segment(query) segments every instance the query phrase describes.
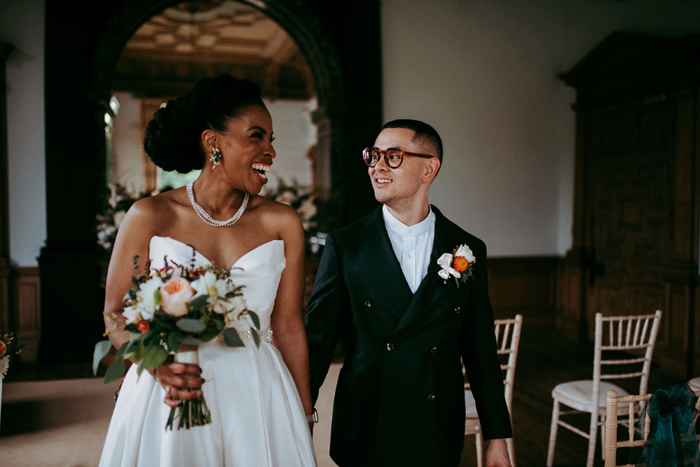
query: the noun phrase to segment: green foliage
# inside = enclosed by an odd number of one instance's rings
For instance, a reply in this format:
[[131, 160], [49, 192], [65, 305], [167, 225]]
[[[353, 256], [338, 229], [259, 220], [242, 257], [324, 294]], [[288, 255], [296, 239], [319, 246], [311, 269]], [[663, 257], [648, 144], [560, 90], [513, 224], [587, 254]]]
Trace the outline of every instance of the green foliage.
[[[92, 363], [93, 374], [96, 375], [101, 361], [111, 350], [112, 344], [110, 340], [104, 340], [97, 343], [94, 350], [93, 357], [93, 365]], [[123, 344], [119, 351], [125, 348], [126, 344]]]
[[224, 340], [227, 346], [232, 347], [244, 347], [245, 345], [242, 340], [240, 336], [238, 331], [234, 328], [229, 328], [224, 331]]
[[183, 318], [176, 321], [176, 326], [181, 330], [185, 332], [190, 333], [197, 334], [202, 332], [207, 329], [207, 324], [199, 320]]
[[126, 372], [125, 363], [123, 359], [118, 359], [113, 362], [108, 368], [105, 376], [104, 383], [107, 384], [118, 379]]

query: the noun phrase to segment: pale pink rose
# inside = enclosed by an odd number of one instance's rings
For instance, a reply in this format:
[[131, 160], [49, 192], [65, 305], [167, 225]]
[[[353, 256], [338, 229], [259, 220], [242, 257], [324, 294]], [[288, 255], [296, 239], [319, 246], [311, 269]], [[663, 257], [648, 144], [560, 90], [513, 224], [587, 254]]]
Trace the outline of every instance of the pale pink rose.
[[190, 286], [189, 282], [185, 279], [181, 278], [172, 278], [165, 283], [160, 289], [161, 297], [161, 307], [169, 315], [177, 317], [187, 314], [186, 304], [192, 299], [194, 292]]

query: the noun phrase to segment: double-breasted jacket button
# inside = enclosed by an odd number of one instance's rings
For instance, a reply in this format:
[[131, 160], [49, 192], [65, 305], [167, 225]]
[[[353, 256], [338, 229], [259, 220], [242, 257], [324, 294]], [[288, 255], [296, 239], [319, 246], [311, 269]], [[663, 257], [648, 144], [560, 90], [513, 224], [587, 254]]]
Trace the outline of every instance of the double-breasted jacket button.
[[394, 350], [394, 344], [390, 342], [386, 344], [386, 350], [390, 352]]
[[430, 351], [432, 354], [436, 354], [438, 352], [438, 348], [439, 347], [435, 346], [431, 348]]
[[370, 300], [366, 300], [364, 303], [365, 307], [370, 308], [372, 307], [372, 302]]
[[437, 397], [433, 394], [428, 394], [427, 398], [429, 402], [430, 401], [434, 401], [436, 398]]
[[455, 313], [460, 314], [461, 312], [461, 306], [456, 306], [454, 309]]

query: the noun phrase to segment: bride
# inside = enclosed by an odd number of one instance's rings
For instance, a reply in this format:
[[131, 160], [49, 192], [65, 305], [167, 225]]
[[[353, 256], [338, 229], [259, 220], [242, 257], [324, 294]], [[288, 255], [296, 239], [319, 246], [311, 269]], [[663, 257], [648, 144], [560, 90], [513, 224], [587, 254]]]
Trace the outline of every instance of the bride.
[[[152, 268], [161, 269], [166, 263], [203, 265], [211, 262], [216, 268], [230, 268], [235, 285], [242, 285], [247, 307], [260, 315], [262, 344], [258, 350], [249, 335], [245, 347], [231, 348], [218, 338], [199, 346], [199, 365], [167, 363], [137, 377], [135, 365], [127, 373], [114, 411], [101, 458], [100, 466], [316, 466], [309, 424], [314, 419], [310, 395], [307, 345], [301, 310], [304, 282], [304, 236], [301, 220], [294, 209], [258, 196], [275, 157], [272, 119], [261, 98], [259, 87], [251, 82], [223, 75], [198, 81], [191, 92], [158, 110], [147, 128], [144, 148], [156, 165], [183, 173], [202, 168], [201, 176], [191, 185], [141, 200], [130, 209], [120, 227], [109, 266], [106, 289], [105, 317], [116, 313], [117, 319], [104, 319], [113, 344], [117, 349], [129, 338], [121, 315], [123, 296], [132, 286], [134, 256], [141, 266], [150, 258]], [[182, 400], [198, 398], [203, 392], [213, 423], [184, 430], [164, 431], [169, 411]]]

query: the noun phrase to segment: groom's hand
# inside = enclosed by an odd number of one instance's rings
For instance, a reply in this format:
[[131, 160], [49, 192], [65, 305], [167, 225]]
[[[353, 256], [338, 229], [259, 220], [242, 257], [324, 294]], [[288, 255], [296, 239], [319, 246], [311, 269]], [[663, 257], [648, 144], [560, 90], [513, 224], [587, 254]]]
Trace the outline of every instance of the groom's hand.
[[154, 370], [153, 375], [165, 390], [165, 395], [164, 402], [169, 406], [176, 407], [181, 400], [193, 399], [202, 395], [201, 387], [204, 381], [201, 377], [201, 370], [198, 365], [178, 363], [166, 363], [159, 366]]
[[489, 444], [485, 455], [486, 467], [511, 467], [507, 446], [505, 439], [494, 439], [489, 441]]

